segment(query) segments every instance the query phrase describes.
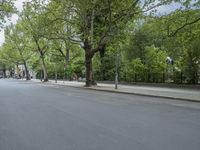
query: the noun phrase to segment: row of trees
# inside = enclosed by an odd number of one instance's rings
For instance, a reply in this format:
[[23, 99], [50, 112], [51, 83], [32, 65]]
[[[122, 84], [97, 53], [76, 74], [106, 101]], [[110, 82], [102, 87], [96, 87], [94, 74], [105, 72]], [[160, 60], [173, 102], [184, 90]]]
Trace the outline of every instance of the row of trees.
[[[95, 84], [95, 79], [102, 80], [113, 80], [115, 71], [119, 72], [120, 80], [131, 81], [139, 81], [158, 82], [165, 81], [166, 77], [173, 75], [173, 80], [179, 82], [185, 79], [190, 83], [197, 83], [199, 78], [199, 68], [200, 52], [199, 48], [200, 30], [200, 21], [199, 2], [188, 2], [175, 1], [181, 3], [182, 7], [178, 10], [165, 15], [156, 15], [153, 13], [156, 7], [163, 5], [170, 4], [173, 0], [162, 0], [158, 1], [146, 0], [141, 2], [138, 0], [133, 1], [131, 0], [83, 0], [53, 0], [49, 1], [41, 0], [33, 0], [25, 2], [23, 11], [19, 13], [19, 19], [16, 25], [11, 25], [5, 28], [5, 42], [1, 48], [0, 59], [5, 68], [9, 69], [14, 65], [24, 64], [28, 81], [30, 78], [28, 67], [32, 69], [39, 74], [43, 74], [44, 81], [48, 81], [48, 78], [54, 76], [54, 72], [60, 73], [59, 77], [64, 76], [66, 70], [68, 77], [86, 77], [86, 87]], [[173, 60], [173, 64], [165, 62], [169, 55]], [[177, 80], [176, 74], [181, 74], [180, 80]]]
[[[125, 47], [126, 51], [126, 55], [129, 61], [134, 61], [139, 58], [144, 67], [142, 74], [141, 75], [140, 69], [133, 70], [134, 73], [138, 74], [142, 77], [144, 73], [149, 74], [153, 77], [147, 77], [147, 81], [149, 80], [154, 81], [153, 76], [161, 76], [159, 77], [155, 77], [161, 81], [170, 77], [174, 82], [183, 83], [181, 82], [192, 83], [198, 83], [200, 71], [200, 21], [200, 10], [187, 9], [183, 11], [178, 10], [169, 14], [146, 19], [146, 22], [141, 25], [133, 34], [129, 40], [130, 40], [129, 44]], [[171, 57], [172, 62], [166, 62], [167, 57]], [[136, 62], [132, 63], [133, 67]]]
[[[0, 14], [0, 29], [1, 29], [6, 21], [6, 19], [10, 17], [12, 14], [16, 12], [16, 9], [14, 8], [14, 4], [13, 0], [4, 1], [2, 0], [0, 2], [0, 11], [1, 9]], [[3, 70], [4, 73], [6, 70], [5, 62], [2, 60], [0, 60], [0, 66], [1, 70]]]

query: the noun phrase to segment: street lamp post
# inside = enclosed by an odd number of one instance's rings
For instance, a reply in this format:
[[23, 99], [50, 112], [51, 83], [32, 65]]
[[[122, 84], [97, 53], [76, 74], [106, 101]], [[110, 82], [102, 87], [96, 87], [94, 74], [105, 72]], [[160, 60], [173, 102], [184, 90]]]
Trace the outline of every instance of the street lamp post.
[[56, 64], [54, 64], [55, 74], [55, 83], [57, 83], [57, 69]]
[[[118, 48], [116, 53], [115, 60], [115, 89], [118, 89], [118, 74], [119, 60], [119, 55]], [[113, 37], [112, 24], [112, 13], [111, 6], [111, 2], [112, 1], [108, 0], [109, 12], [109, 27], [110, 41]]]
[[119, 61], [119, 54], [117, 49], [117, 51], [115, 61], [115, 89], [118, 89], [118, 75]]
[[63, 84], [65, 79], [66, 73], [65, 75], [66, 67], [66, 63], [64, 66], [64, 71], [63, 80]]

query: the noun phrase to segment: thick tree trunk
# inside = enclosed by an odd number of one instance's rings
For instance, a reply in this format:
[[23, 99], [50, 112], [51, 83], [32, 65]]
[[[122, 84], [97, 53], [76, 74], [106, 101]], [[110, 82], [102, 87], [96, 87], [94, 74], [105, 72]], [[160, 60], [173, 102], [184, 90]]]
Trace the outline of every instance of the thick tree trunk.
[[93, 85], [93, 81], [92, 66], [92, 55], [88, 54], [87, 53], [86, 51], [85, 58], [86, 72], [86, 85], [84, 86], [89, 87]]
[[30, 80], [30, 76], [29, 71], [27, 67], [26, 61], [24, 59], [24, 64], [26, 75], [26, 80]]
[[68, 65], [69, 61], [69, 52], [70, 50], [67, 46], [66, 51], [66, 62]]
[[[43, 78], [44, 82], [48, 82], [48, 75], [47, 68], [45, 63], [45, 59], [44, 61], [45, 57], [45, 51], [46, 53], [45, 48], [46, 47], [45, 45], [42, 49], [39, 44], [39, 39], [37, 39], [37, 38], [33, 36], [34, 39], [38, 49], [38, 51], [40, 55], [41, 63], [44, 77], [43, 75]], [[41, 79], [42, 81], [42, 78]]]
[[44, 77], [44, 82], [47, 82], [48, 81], [48, 77], [47, 68], [45, 62], [44, 57], [41, 57], [41, 63], [43, 71]]
[[20, 72], [19, 69], [18, 64], [16, 64], [16, 72], [18, 80], [20, 78], [21, 78]]
[[20, 55], [23, 61], [24, 66], [25, 68], [26, 80], [30, 80], [30, 78], [29, 69], [28, 71], [26, 60], [24, 59], [23, 52], [22, 51], [24, 50], [18, 49]]

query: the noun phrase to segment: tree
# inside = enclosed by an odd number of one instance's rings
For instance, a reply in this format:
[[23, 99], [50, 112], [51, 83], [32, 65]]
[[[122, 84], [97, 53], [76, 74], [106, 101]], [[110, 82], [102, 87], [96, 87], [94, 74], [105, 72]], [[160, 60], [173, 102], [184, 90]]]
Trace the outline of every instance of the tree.
[[200, 55], [199, 50], [199, 39], [200, 31], [199, 27], [200, 23], [199, 16], [200, 15], [199, 10], [195, 10], [189, 9], [188, 10], [180, 11], [176, 11], [169, 15], [164, 18], [167, 19], [169, 23], [168, 22], [167, 28], [168, 38], [166, 38], [166, 42], [165, 46], [168, 50], [170, 54], [174, 57], [175, 61], [175, 65], [176, 64], [178, 63], [182, 65], [177, 68], [181, 73], [181, 79], [182, 77], [182, 73], [185, 78], [186, 82], [194, 84], [198, 83], [199, 77], [199, 72], [198, 74], [199, 68]]
[[153, 80], [153, 82], [155, 82], [157, 78], [155, 77], [158, 76], [163, 75], [164, 71], [165, 72], [167, 65], [166, 61], [167, 55], [166, 51], [163, 51], [158, 48], [157, 48], [153, 45], [149, 47], [146, 47], [146, 63], [148, 74], [148, 81]]
[[[14, 6], [14, 1], [16, 0], [8, 0], [4, 1], [6, 0], [1, 0], [0, 3], [0, 11], [1, 9], [0, 14], [0, 28], [2, 28], [4, 24], [5, 23], [7, 18], [11, 17], [11, 16], [15, 11], [16, 13], [16, 8]], [[6, 63], [2, 62], [3, 66], [4, 76], [5, 78], [5, 70], [6, 66], [5, 68], [5, 64]]]
[[22, 31], [24, 30], [21, 27], [20, 22], [17, 22], [19, 23], [15, 26], [11, 25], [7, 27], [5, 31], [5, 35], [6, 39], [5, 42], [11, 46], [13, 51], [17, 51], [25, 68], [26, 79], [29, 80], [30, 80], [30, 76], [27, 64], [27, 61], [30, 59], [31, 55], [29, 48], [30, 44], [30, 40], [29, 39], [25, 37], [24, 33]]
[[[5, 42], [1, 48], [0, 58], [3, 63], [6, 64], [7, 67], [15, 65], [13, 66], [16, 66], [16, 69], [19, 70], [18, 66], [22, 63], [21, 58], [19, 54], [16, 50], [14, 50], [11, 44], [6, 43]], [[19, 73], [18, 70], [17, 73]], [[18, 74], [17, 74], [18, 76], [20, 75]]]
[[95, 0], [96, 1], [90, 0], [83, 1], [81, 0], [69, 0], [67, 1], [53, 0], [52, 3], [57, 3], [60, 7], [59, 6], [60, 12], [68, 12], [67, 9], [70, 8], [72, 13], [68, 15], [70, 16], [68, 19], [55, 16], [54, 21], [60, 20], [64, 20], [64, 22], [70, 23], [76, 30], [76, 37], [78, 34], [78, 38], [75, 38], [72, 36], [71, 40], [77, 39], [81, 41], [82, 48], [84, 49], [85, 55], [86, 77], [86, 86], [90, 86], [94, 83], [92, 71], [92, 60], [95, 54], [100, 51], [103, 55], [106, 45], [107, 45], [119, 35], [126, 25], [126, 23], [133, 19], [139, 14], [150, 10], [156, 7], [169, 2], [170, 1], [160, 1], [155, 5], [154, 1], [145, 1], [141, 4], [139, 0], [131, 1], [132, 0], [124, 1], [119, 0], [115, 1]]
[[33, 40], [32, 41], [34, 44], [33, 50], [36, 50], [38, 53], [41, 61], [41, 65], [43, 70], [44, 78], [44, 82], [47, 82], [48, 80], [48, 76], [47, 67], [45, 61], [45, 55], [48, 49], [48, 41], [44, 36], [47, 32], [48, 34], [48, 28], [45, 27], [42, 19], [44, 18], [40, 17], [44, 10], [43, 6], [45, 5], [45, 1], [41, 1], [33, 0], [33, 1], [25, 3], [23, 12], [20, 14], [20, 18], [21, 24], [24, 29], [24, 33], [29, 37]]
[[14, 1], [16, 0], [1, 0], [0, 3], [0, 11], [1, 9], [0, 14], [0, 27], [2, 27], [6, 20], [6, 18], [9, 18], [15, 11], [16, 13], [16, 10], [14, 6]]

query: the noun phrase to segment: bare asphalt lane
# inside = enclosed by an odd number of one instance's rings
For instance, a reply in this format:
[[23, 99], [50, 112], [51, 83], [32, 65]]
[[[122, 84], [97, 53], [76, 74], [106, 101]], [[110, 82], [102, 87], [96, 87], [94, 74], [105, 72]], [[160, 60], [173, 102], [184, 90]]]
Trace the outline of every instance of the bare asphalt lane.
[[0, 150], [200, 150], [200, 103], [188, 102], [165, 99], [129, 95], [103, 92], [90, 90], [44, 84], [25, 82], [27, 81], [7, 80], [0, 79]]

